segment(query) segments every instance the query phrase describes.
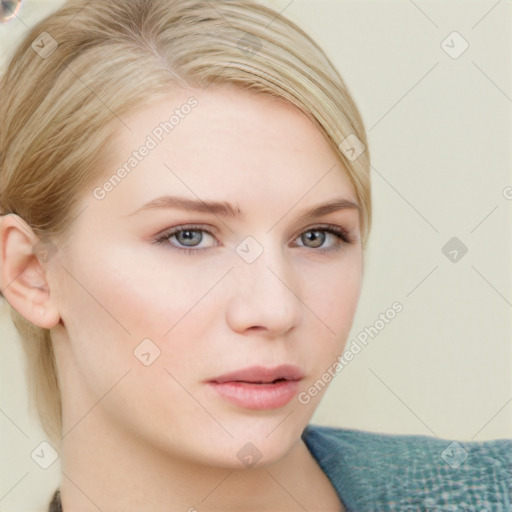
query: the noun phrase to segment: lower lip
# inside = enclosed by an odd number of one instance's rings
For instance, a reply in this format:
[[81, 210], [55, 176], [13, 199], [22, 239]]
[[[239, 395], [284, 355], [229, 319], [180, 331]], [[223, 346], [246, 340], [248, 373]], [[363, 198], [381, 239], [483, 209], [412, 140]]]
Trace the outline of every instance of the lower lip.
[[212, 382], [207, 383], [211, 386], [225, 399], [240, 407], [257, 410], [264, 410], [280, 408], [284, 406], [291, 401], [298, 391], [299, 385], [299, 381], [282, 381], [271, 384], [257, 384], [242, 382], [231, 381], [222, 383]]

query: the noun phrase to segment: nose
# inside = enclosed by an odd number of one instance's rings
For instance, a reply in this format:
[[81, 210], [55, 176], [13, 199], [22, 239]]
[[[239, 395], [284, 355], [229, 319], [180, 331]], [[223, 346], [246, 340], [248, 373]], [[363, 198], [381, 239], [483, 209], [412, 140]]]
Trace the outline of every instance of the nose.
[[273, 256], [266, 249], [257, 260], [250, 264], [240, 260], [232, 272], [233, 281], [231, 293], [227, 305], [226, 320], [231, 329], [238, 333], [253, 333], [258, 332], [270, 337], [276, 337], [283, 336], [301, 323], [303, 315], [303, 304], [300, 298], [301, 292], [301, 280], [281, 253]]

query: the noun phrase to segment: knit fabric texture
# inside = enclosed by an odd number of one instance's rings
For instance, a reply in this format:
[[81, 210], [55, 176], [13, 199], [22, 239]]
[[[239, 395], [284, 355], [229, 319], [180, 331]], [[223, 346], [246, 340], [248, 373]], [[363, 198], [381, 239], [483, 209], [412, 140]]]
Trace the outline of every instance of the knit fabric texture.
[[512, 512], [512, 440], [473, 441], [467, 442], [441, 439], [430, 436], [381, 434], [363, 431], [313, 426], [308, 426], [302, 436], [309, 449], [332, 483], [347, 511], [352, 512]]

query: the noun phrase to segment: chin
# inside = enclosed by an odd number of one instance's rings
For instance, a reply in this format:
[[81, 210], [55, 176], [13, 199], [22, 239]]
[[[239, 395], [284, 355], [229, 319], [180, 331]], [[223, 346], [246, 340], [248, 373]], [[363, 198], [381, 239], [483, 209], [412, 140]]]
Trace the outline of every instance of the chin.
[[280, 444], [272, 442], [255, 442], [249, 441], [241, 442], [233, 440], [229, 443], [220, 444], [216, 446], [214, 451], [207, 450], [209, 453], [202, 453], [203, 458], [199, 462], [221, 468], [230, 470], [241, 469], [255, 469], [268, 467], [278, 462], [290, 453], [295, 446], [298, 440], [294, 439], [291, 443], [289, 439], [288, 444]]
[[[218, 467], [229, 469], [252, 468], [261, 468], [269, 466], [279, 461], [290, 453], [299, 443], [306, 424], [291, 423], [292, 414], [283, 421], [282, 417], [269, 419], [255, 418], [240, 422], [238, 428], [227, 428], [233, 437], [218, 434], [209, 446], [205, 447], [202, 455], [210, 463]], [[204, 444], [204, 438], [197, 445]]]

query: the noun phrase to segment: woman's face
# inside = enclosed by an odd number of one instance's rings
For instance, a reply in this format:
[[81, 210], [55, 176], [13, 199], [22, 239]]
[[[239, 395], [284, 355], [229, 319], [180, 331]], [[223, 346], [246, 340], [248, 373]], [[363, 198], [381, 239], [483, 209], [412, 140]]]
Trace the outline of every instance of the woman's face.
[[361, 287], [362, 269], [359, 217], [354, 190], [340, 163], [314, 124], [289, 103], [237, 89], [213, 88], [202, 92], [179, 90], [124, 117], [111, 152], [114, 163], [84, 196], [70, 236], [49, 263], [50, 292], [64, 322], [53, 330], [59, 374], [63, 384], [64, 436], [71, 438], [87, 428], [122, 434], [173, 456], [220, 466], [239, 466], [250, 458], [266, 463], [280, 459], [297, 443], [323, 393], [307, 392], [315, 382], [324, 390], [351, 328]]

